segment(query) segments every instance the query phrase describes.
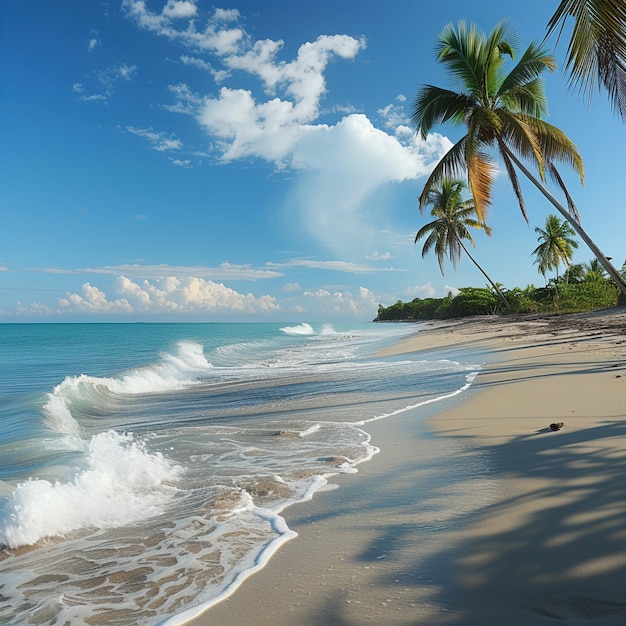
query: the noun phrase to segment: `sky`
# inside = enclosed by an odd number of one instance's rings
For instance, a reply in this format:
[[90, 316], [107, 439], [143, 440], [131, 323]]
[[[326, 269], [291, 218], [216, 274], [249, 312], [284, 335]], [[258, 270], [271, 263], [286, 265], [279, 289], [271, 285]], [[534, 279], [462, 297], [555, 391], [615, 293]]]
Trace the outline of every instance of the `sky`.
[[[446, 24], [467, 20], [488, 32], [504, 19], [518, 35], [520, 48], [544, 38], [546, 24], [559, 2], [550, 0], [423, 3], [412, 0], [321, 0], [317, 2], [166, 0], [64, 0], [0, 0], [0, 322], [370, 321], [380, 305], [447, 294], [465, 286], [486, 286], [484, 277], [467, 258], [441, 272], [433, 254], [423, 258], [414, 234], [430, 217], [420, 213], [416, 200], [431, 169], [463, 130], [443, 124], [423, 141], [410, 129], [408, 118], [417, 90], [426, 83], [453, 89], [454, 85], [433, 55], [436, 38]], [[612, 111], [604, 93], [594, 94], [591, 105], [571, 89], [561, 69], [546, 76], [550, 121], [575, 141], [585, 162], [585, 182], [563, 170], [586, 231], [619, 268], [626, 258], [623, 180], [626, 127]], [[530, 223], [524, 222], [505, 174], [497, 177], [488, 223], [493, 236], [476, 231], [474, 255], [492, 279], [510, 288], [544, 284], [531, 255], [538, 242], [535, 230], [554, 209], [528, 184], [523, 185]], [[588, 262], [593, 256], [581, 241], [573, 262]], [[567, 42], [549, 41], [562, 66]]]

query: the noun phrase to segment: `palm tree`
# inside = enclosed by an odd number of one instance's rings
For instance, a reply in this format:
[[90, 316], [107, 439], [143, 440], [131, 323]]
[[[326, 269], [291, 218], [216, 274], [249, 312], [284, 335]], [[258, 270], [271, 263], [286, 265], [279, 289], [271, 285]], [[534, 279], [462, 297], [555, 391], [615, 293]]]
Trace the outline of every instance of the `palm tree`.
[[579, 264], [570, 264], [564, 272], [562, 278], [563, 281], [568, 284], [577, 284], [581, 283], [586, 280], [586, 276], [587, 276], [585, 268], [583, 264], [577, 263]]
[[492, 231], [484, 222], [476, 219], [476, 208], [473, 199], [463, 200], [462, 193], [466, 186], [463, 180], [444, 178], [439, 186], [430, 190], [425, 204], [432, 205], [431, 215], [435, 219], [422, 227], [416, 234], [415, 243], [426, 236], [422, 251], [422, 257], [426, 256], [430, 250], [434, 248], [442, 275], [445, 275], [444, 268], [444, 261], [447, 256], [455, 268], [460, 260], [462, 251], [468, 256], [485, 277], [499, 296], [508, 311], [510, 306], [497, 284], [491, 279], [464, 245], [462, 240], [468, 240], [475, 248], [475, 243], [470, 232], [469, 228], [483, 229], [489, 237]]
[[557, 31], [557, 43], [569, 18], [574, 18], [567, 51], [565, 68], [569, 73], [570, 85], [579, 87], [580, 92], [587, 95], [590, 99], [596, 85], [605, 89], [614, 108], [626, 122], [626, 3], [622, 0], [562, 0], [548, 23], [546, 39]]
[[544, 230], [536, 226], [535, 231], [539, 236], [538, 240], [539, 244], [532, 253], [536, 257], [535, 262], [538, 266], [539, 272], [545, 277], [547, 271], [556, 270], [556, 280], [558, 284], [558, 267], [562, 263], [569, 268], [573, 255], [574, 249], [578, 248], [578, 242], [571, 238], [576, 234], [568, 223], [559, 219], [557, 215], [551, 214], [547, 216]]
[[597, 259], [593, 258], [587, 263], [583, 264], [584, 274], [584, 281], [588, 282], [595, 281], [606, 280], [606, 271], [598, 261]]
[[[450, 121], [458, 125], [465, 125], [467, 132], [444, 156], [429, 176], [419, 200], [421, 209], [426, 205], [429, 192], [446, 177], [455, 178], [466, 174], [475, 203], [478, 220], [484, 221], [490, 203], [495, 167], [489, 151], [495, 149], [502, 159], [524, 217], [528, 221], [516, 167], [533, 183], [567, 221], [600, 261], [626, 298], [626, 282], [581, 226], [577, 210], [555, 166], [555, 160], [574, 167], [583, 181], [583, 162], [575, 145], [562, 131], [542, 120], [547, 104], [543, 84], [540, 78], [542, 71], [556, 69], [555, 57], [534, 43], [527, 48], [511, 71], [507, 73], [504, 66], [505, 55], [513, 59], [515, 55], [513, 39], [504, 23], [498, 24], [488, 37], [475, 26], [460, 22], [457, 30], [451, 25], [446, 26], [439, 37], [436, 49], [438, 60], [448, 67], [452, 75], [463, 86], [461, 93], [425, 84], [419, 91], [414, 102], [411, 119], [414, 128], [425, 138], [436, 124]], [[565, 193], [567, 208], [557, 200], [545, 185], [547, 172]], [[521, 159], [528, 160], [536, 167], [538, 178], [525, 166]]]

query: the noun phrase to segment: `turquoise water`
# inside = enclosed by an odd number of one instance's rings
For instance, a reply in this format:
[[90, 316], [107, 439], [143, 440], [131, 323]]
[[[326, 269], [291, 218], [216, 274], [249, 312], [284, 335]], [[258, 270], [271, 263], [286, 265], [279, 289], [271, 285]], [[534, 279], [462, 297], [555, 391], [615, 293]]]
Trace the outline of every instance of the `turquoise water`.
[[0, 324], [0, 595], [0, 622], [8, 624], [53, 624], [72, 623], [139, 624], [177, 623], [228, 594], [249, 574], [262, 567], [283, 542], [294, 537], [279, 513], [286, 507], [308, 499], [335, 473], [350, 473], [378, 451], [367, 433], [367, 423], [424, 406], [467, 389], [478, 365], [442, 354], [373, 359], [371, 355], [418, 329], [416, 325], [311, 326], [307, 324], [219, 324]]

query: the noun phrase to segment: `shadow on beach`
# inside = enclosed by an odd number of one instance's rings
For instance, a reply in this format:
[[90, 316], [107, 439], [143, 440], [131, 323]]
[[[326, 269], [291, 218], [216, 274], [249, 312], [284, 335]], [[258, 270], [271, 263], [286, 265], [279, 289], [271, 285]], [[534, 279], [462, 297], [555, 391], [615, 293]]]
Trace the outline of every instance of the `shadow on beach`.
[[[346, 510], [342, 515], [348, 535], [353, 520], [387, 510], [388, 521], [376, 524], [374, 538], [355, 559], [354, 566], [376, 567], [383, 558], [395, 565], [383, 569], [376, 582], [391, 606], [394, 601], [402, 614], [383, 623], [440, 624], [464, 626], [548, 624], [565, 621], [572, 624], [602, 618], [602, 624], [626, 624], [626, 597], [622, 588], [626, 567], [626, 451], [602, 450], [602, 441], [626, 437], [626, 424], [611, 423], [575, 432], [548, 433], [538, 437], [522, 436], [501, 447], [477, 448], [471, 454], [488, 456], [495, 472], [537, 487], [484, 506], [476, 511], [447, 516], [441, 507], [451, 485], [449, 478], [430, 485], [427, 491], [418, 493], [421, 483], [413, 462], [368, 481], [366, 494], [347, 494], [345, 490], [359, 490], [357, 485], [342, 484], [342, 500], [359, 503], [359, 510]], [[346, 626], [364, 623], [347, 602], [349, 582], [346, 587], [333, 590], [306, 623]], [[333, 514], [297, 520], [297, 524], [319, 524]], [[510, 473], [511, 457], [524, 458], [517, 473]], [[411, 561], [416, 542], [428, 544]], [[589, 441], [597, 444], [597, 451], [585, 451]], [[421, 617], [425, 608], [432, 608], [431, 615]], [[422, 466], [420, 473], [435, 469]], [[415, 618], [406, 616], [415, 608]], [[372, 589], [371, 601], [377, 593]]]

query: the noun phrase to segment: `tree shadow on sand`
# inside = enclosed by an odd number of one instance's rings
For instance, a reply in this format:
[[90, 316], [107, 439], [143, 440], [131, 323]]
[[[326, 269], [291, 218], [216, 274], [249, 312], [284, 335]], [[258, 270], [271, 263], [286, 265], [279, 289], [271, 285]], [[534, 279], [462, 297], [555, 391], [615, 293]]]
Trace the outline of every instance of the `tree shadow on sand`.
[[[600, 619], [602, 624], [626, 624], [626, 593], [622, 587], [626, 576], [626, 450], [613, 445], [615, 437], [626, 442], [626, 422], [606, 421], [577, 431], [540, 429], [498, 445], [478, 446], [473, 438], [430, 439], [429, 447], [452, 441], [457, 448], [451, 458], [445, 450], [429, 459], [393, 464], [388, 472], [366, 477], [367, 485], [358, 480], [342, 482], [342, 502], [353, 503], [342, 513], [346, 534], [354, 531], [360, 523], [359, 515], [378, 514], [374, 537], [356, 558], [355, 566], [387, 560], [375, 583], [383, 590], [402, 589], [404, 606], [431, 604], [435, 608], [425, 622], [416, 610], [415, 619], [387, 623], [463, 626], [552, 624], [560, 622], [583, 623]], [[338, 594], [320, 609], [315, 623], [358, 624]], [[493, 476], [504, 476], [506, 492], [494, 494]], [[323, 522], [323, 517], [300, 519], [299, 523]], [[425, 549], [414, 552], [416, 542], [423, 542]], [[586, 371], [587, 364], [580, 362], [580, 369]]]

